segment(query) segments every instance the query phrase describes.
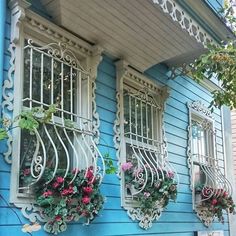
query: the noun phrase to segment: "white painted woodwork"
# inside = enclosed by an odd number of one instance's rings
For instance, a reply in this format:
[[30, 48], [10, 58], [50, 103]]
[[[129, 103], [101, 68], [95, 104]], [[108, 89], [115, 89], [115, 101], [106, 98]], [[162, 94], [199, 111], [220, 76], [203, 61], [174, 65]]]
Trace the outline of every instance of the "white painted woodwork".
[[124, 59], [131, 65], [137, 69], [143, 71], [160, 62], [166, 62], [170, 65], [174, 65], [186, 60], [191, 60], [204, 50], [202, 44], [197, 42], [195, 38], [190, 35], [180, 27], [179, 23], [175, 22], [169, 15], [164, 13], [158, 4], [154, 4], [152, 0], [88, 0], [51, 0], [42, 0], [42, 2], [55, 23], [68, 29], [75, 34], [80, 36], [93, 44], [98, 44], [103, 47], [106, 53], [116, 58], [120, 58]]
[[234, 171], [235, 181], [236, 179], [236, 110], [233, 110], [231, 113], [231, 117], [232, 133], [232, 151], [234, 163]]

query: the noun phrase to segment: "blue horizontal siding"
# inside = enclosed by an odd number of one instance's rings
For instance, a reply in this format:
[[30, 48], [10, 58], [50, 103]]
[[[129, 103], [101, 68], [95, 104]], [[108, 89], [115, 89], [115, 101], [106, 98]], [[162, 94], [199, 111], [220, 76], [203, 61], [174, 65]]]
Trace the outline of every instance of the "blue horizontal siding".
[[[187, 128], [189, 121], [187, 103], [197, 100], [201, 100], [207, 107], [210, 104], [211, 96], [207, 90], [187, 77], [178, 77], [174, 80], [168, 80], [167, 73], [167, 69], [165, 65], [159, 65], [151, 68], [146, 72], [147, 76], [163, 85], [167, 85], [170, 89], [170, 95], [166, 102], [164, 117], [164, 124], [166, 132], [168, 153], [168, 157], [170, 162], [179, 174], [179, 178], [178, 195], [175, 204], [172, 200], [158, 221], [153, 223], [153, 227], [146, 231], [139, 228], [137, 222], [133, 222], [127, 215], [126, 211], [121, 206], [120, 181], [116, 174], [105, 176], [101, 188], [102, 193], [106, 196], [106, 201], [99, 217], [95, 219], [93, 223], [87, 227], [75, 222], [70, 224], [67, 231], [61, 235], [69, 236], [74, 235], [90, 236], [121, 235], [143, 236], [147, 235], [154, 236], [193, 236], [193, 231], [207, 230], [197, 217], [192, 208], [192, 194], [190, 188], [189, 170], [187, 166], [187, 160], [186, 149], [188, 138]], [[98, 76], [96, 82], [96, 99], [97, 109], [100, 119], [100, 143], [98, 147], [103, 154], [109, 153], [115, 165], [117, 165], [116, 152], [113, 141], [114, 135], [113, 127], [116, 116], [116, 72], [114, 63], [109, 57], [104, 56], [98, 68]], [[0, 198], [0, 236], [15, 235], [25, 235], [21, 230], [21, 225], [18, 219], [10, 208]], [[10, 166], [3, 161], [2, 153], [0, 156], [0, 194], [9, 201], [10, 177]], [[224, 167], [221, 115], [220, 111], [216, 109], [213, 114], [215, 118], [215, 126], [217, 130], [217, 136], [216, 141], [220, 167]], [[7, 49], [9, 47], [10, 27], [9, 11], [6, 23], [4, 76], [6, 77], [9, 66], [10, 55]], [[217, 223], [212, 224], [211, 230], [216, 229], [221, 229], [225, 230], [225, 236], [229, 236], [227, 216], [225, 225]], [[33, 234], [37, 236], [48, 235], [42, 230]], [[20, 213], [16, 208], [16, 210], [24, 224], [27, 221]]]

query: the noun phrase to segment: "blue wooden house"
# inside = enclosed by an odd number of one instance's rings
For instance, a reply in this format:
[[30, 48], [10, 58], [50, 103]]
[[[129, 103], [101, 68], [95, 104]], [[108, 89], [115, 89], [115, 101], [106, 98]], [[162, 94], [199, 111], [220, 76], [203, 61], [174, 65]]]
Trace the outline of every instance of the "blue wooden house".
[[[217, 12], [224, 3], [220, 0], [76, 0], [0, 0], [0, 67], [2, 90], [0, 90], [2, 127], [8, 131], [8, 138], [0, 141], [0, 236], [15, 235], [47, 235], [51, 233], [64, 235], [99, 236], [148, 235], [177, 236], [236, 235], [236, 230], [233, 226], [233, 217], [225, 211], [217, 217], [215, 209], [221, 198], [230, 201], [233, 192], [232, 161], [229, 142], [230, 138], [229, 115], [227, 108], [210, 111], [208, 107], [212, 99], [211, 92], [220, 88], [214, 81], [203, 81], [198, 85], [188, 72], [188, 65], [206, 50], [207, 43], [218, 43], [233, 34]], [[21, 123], [34, 124], [30, 131], [28, 126], [23, 128]], [[116, 167], [116, 173], [111, 172], [112, 164]]]

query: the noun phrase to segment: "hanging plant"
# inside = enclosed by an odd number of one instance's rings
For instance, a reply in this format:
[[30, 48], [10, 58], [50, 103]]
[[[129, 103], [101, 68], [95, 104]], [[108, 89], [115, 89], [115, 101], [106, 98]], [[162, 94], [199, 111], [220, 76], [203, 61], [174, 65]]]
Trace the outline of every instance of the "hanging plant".
[[[31, 163], [26, 157], [20, 175], [20, 180], [23, 184], [23, 186], [31, 186], [29, 190], [34, 198], [35, 202], [40, 208], [40, 213], [45, 222], [44, 228], [47, 232], [55, 234], [65, 231], [69, 222], [82, 220], [85, 224], [89, 224], [96, 217], [103, 206], [105, 199], [100, 191], [101, 175], [91, 166], [85, 169], [75, 169], [69, 172], [64, 168], [55, 170], [52, 168], [46, 167], [37, 184], [29, 185], [35, 181], [32, 176]], [[56, 106], [52, 105], [46, 110], [40, 107], [36, 107], [30, 110], [24, 111], [17, 117], [18, 125], [19, 127], [33, 135], [40, 130], [41, 125], [50, 123], [53, 114], [57, 112]], [[105, 164], [107, 164], [106, 173], [111, 174], [115, 173], [115, 167], [113, 166], [113, 162], [109, 154], [105, 154]], [[65, 120], [64, 123], [67, 128], [74, 128], [73, 123], [69, 120]]]
[[89, 224], [98, 214], [98, 212], [102, 209], [104, 202], [104, 198], [100, 191], [100, 179], [99, 175], [95, 176], [92, 166], [87, 170], [75, 170], [67, 174], [64, 179], [65, 170], [58, 170], [52, 180], [53, 170], [46, 170], [41, 181], [35, 188], [35, 201], [42, 209], [42, 215], [47, 221], [44, 227], [46, 231], [55, 234], [64, 231], [67, 227], [67, 223], [73, 221], [83, 220], [85, 224]]
[[215, 189], [208, 187], [199, 187], [195, 189], [196, 194], [200, 194], [201, 199], [197, 207], [198, 208], [202, 210], [204, 209], [206, 215], [210, 218], [217, 218], [219, 222], [224, 223], [224, 219], [223, 215], [224, 211], [235, 214], [235, 205], [233, 200], [231, 196], [229, 196], [228, 192], [222, 189]]
[[[174, 178], [174, 173], [170, 171], [162, 170], [158, 169], [158, 176], [161, 178], [157, 178], [157, 173], [156, 176], [156, 180], [153, 176], [156, 170], [150, 168], [146, 165], [146, 171], [142, 168], [138, 167], [137, 163], [129, 162], [121, 164], [121, 168], [124, 173], [125, 179], [125, 187], [129, 190], [131, 194], [138, 203], [138, 207], [140, 208], [143, 213], [148, 215], [151, 214], [152, 210], [159, 206], [165, 208], [168, 204], [170, 199], [175, 201], [177, 197], [177, 184]], [[138, 193], [133, 195], [132, 193]], [[147, 182], [145, 183], [145, 178]]]

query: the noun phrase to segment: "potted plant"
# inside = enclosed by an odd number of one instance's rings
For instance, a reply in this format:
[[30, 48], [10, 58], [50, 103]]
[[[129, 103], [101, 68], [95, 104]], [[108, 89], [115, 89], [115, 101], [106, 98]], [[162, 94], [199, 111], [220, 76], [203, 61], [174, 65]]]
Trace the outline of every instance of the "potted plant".
[[[214, 189], [210, 187], [204, 186], [203, 188], [202, 186], [200, 193], [201, 199], [197, 204], [197, 209], [204, 211], [206, 215], [214, 220], [215, 216], [217, 218], [219, 222], [224, 223], [224, 219], [223, 215], [224, 211], [231, 213], [235, 213], [235, 206], [234, 202], [232, 198], [228, 193], [228, 192], [223, 189]], [[198, 193], [199, 191], [199, 186], [198, 188]]]
[[[139, 207], [144, 214], [151, 214], [152, 209], [155, 209], [158, 205], [164, 208], [168, 205], [170, 199], [175, 201], [177, 197], [177, 184], [174, 178], [174, 172], [159, 169], [155, 170], [150, 168], [151, 167], [146, 166], [146, 171], [142, 168], [137, 165], [139, 164], [134, 162], [130, 162], [122, 163], [121, 168], [124, 173], [124, 178], [125, 186], [130, 192], [133, 197], [137, 202]], [[154, 172], [158, 170], [158, 174]]]

